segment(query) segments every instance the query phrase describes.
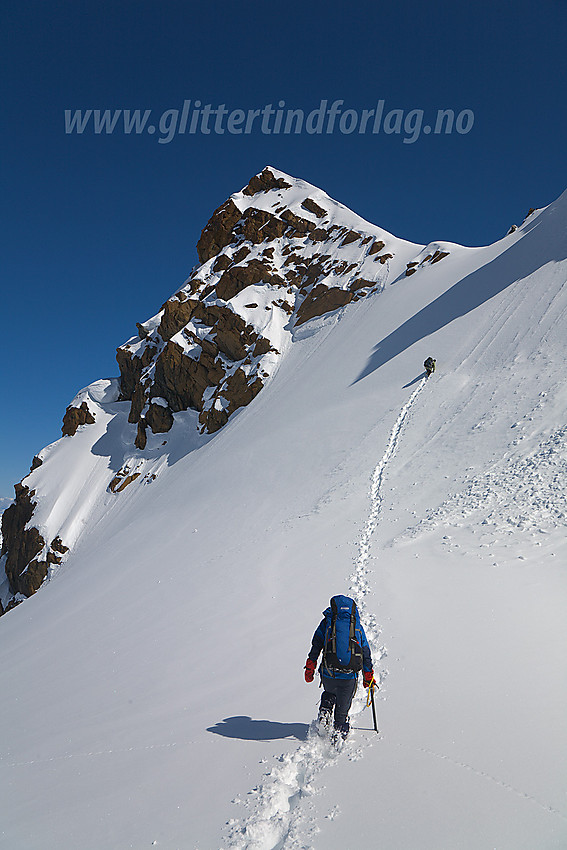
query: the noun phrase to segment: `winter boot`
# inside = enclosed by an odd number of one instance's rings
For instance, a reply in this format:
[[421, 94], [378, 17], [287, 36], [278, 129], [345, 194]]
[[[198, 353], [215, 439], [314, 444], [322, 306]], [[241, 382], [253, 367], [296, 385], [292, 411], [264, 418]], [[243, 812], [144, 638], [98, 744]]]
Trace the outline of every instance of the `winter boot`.
[[348, 719], [342, 723], [335, 724], [332, 737], [335, 743], [341, 740], [344, 741], [347, 737], [349, 733], [350, 729], [350, 725]]
[[317, 723], [318, 727], [321, 732], [326, 731], [330, 728], [332, 716], [332, 712], [331, 709], [325, 708], [320, 708], [318, 714]]
[[332, 716], [335, 700], [334, 695], [325, 692], [322, 694], [317, 723], [320, 731], [328, 731], [331, 725]]

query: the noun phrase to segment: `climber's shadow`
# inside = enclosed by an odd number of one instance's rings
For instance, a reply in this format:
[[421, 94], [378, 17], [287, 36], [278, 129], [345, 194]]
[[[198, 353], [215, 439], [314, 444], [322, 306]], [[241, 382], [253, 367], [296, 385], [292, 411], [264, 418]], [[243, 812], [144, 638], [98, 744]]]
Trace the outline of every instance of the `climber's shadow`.
[[404, 389], [412, 386], [420, 381], [425, 377], [426, 377], [426, 371], [424, 371], [416, 377], [411, 381], [403, 387]]
[[227, 718], [206, 729], [210, 732], [225, 737], [251, 740], [264, 741], [294, 737], [300, 740], [306, 740], [308, 733], [309, 725], [302, 723], [286, 723], [264, 720], [253, 720], [248, 716], [236, 716]]

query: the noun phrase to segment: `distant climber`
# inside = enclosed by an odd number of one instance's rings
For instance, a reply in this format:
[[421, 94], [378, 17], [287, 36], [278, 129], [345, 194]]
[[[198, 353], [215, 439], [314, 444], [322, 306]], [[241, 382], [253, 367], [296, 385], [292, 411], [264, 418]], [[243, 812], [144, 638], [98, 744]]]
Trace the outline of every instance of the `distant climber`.
[[429, 356], [424, 362], [424, 367], [426, 371], [428, 377], [435, 372], [436, 364], [436, 360]]
[[318, 657], [323, 649], [322, 661], [319, 669], [323, 690], [319, 709], [318, 726], [329, 729], [334, 708], [334, 740], [347, 737], [350, 728], [348, 715], [358, 682], [358, 672], [362, 670], [364, 687], [375, 686], [371, 654], [356, 604], [350, 597], [338, 595], [331, 598], [330, 605], [324, 612], [324, 617], [313, 635], [312, 644], [305, 666], [305, 682], [313, 682]]

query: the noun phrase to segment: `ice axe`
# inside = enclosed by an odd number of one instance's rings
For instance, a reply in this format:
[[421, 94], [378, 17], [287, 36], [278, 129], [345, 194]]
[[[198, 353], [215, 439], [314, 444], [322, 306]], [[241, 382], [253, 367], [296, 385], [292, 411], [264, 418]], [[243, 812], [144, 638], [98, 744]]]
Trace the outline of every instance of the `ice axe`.
[[368, 688], [367, 706], [371, 704], [372, 710], [374, 727], [374, 731], [379, 732], [377, 724], [376, 712], [375, 708], [374, 695], [374, 688], [379, 686], [373, 678]]

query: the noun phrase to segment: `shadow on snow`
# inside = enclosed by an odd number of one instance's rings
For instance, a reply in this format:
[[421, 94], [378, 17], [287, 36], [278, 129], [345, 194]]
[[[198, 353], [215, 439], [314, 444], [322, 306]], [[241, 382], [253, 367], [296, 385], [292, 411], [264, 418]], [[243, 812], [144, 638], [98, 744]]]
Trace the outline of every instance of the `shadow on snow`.
[[247, 740], [265, 741], [293, 737], [303, 741], [307, 739], [309, 725], [302, 723], [283, 723], [265, 720], [253, 720], [248, 716], [235, 716], [226, 718], [206, 730], [210, 732], [225, 737]]
[[412, 386], [420, 381], [425, 377], [427, 373], [424, 371], [408, 383], [402, 387], [404, 388], [402, 389], [408, 388]]
[[[564, 233], [541, 239], [537, 233], [540, 225], [545, 221], [545, 232], [556, 230], [560, 223], [554, 209], [559, 203], [555, 202], [524, 231], [522, 238], [488, 263], [463, 278], [377, 343], [365, 367], [353, 383], [360, 381], [416, 343], [470, 312], [500, 293], [514, 283], [527, 277], [547, 263], [565, 259], [567, 255], [567, 238]], [[553, 256], [549, 244], [556, 246]]]

